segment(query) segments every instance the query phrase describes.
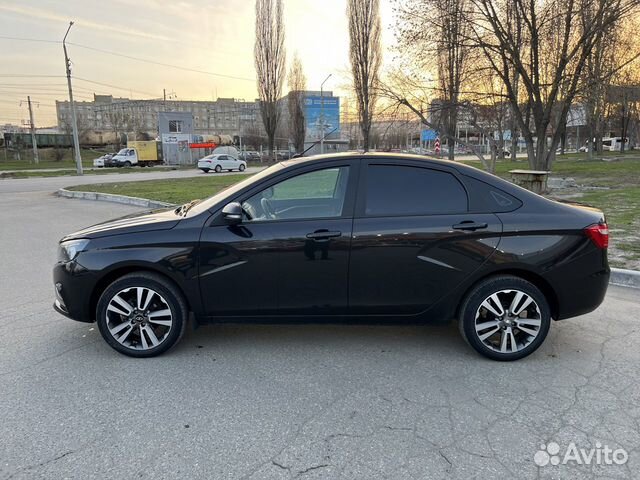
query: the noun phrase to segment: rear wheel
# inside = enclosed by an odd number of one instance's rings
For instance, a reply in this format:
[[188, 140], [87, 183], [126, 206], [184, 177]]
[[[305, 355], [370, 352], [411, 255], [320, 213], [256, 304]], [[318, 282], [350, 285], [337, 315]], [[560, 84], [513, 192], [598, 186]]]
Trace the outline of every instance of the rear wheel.
[[220, 173], [222, 169], [220, 165], [216, 165], [214, 170], [215, 170], [216, 173]]
[[542, 344], [547, 335], [551, 321], [549, 304], [542, 292], [533, 284], [521, 278], [512, 276], [500, 276], [487, 279], [475, 287], [467, 297], [462, 306], [459, 321], [460, 330], [464, 338], [476, 351], [489, 358], [501, 361], [512, 361], [528, 356]]
[[205, 173], [208, 173], [210, 170], [211, 169], [205, 168], [200, 169]]
[[132, 357], [152, 357], [165, 352], [180, 340], [184, 333], [188, 316], [188, 309], [181, 293], [172, 283], [160, 275], [144, 272], [139, 272], [126, 275], [118, 279], [108, 286], [102, 294], [97, 305], [97, 323], [101, 334], [110, 346], [119, 352]]

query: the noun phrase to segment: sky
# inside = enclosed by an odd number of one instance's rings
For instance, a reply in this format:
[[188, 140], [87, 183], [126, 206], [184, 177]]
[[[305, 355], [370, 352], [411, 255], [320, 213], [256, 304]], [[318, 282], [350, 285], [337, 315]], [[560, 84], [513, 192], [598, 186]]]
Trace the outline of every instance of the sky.
[[[161, 98], [164, 90], [178, 100], [210, 100], [221, 96], [250, 100], [257, 97], [253, 54], [255, 19], [255, 0], [101, 0], [0, 0], [0, 124], [28, 122], [27, 95], [31, 96], [34, 107], [35, 125], [39, 127], [55, 125], [55, 100], [68, 99], [61, 41], [71, 19], [75, 22], [66, 40], [73, 67], [74, 98], [78, 101], [91, 100], [94, 93], [135, 98]], [[324, 88], [343, 95], [349, 80], [348, 37], [345, 0], [283, 0], [288, 65], [295, 51], [301, 58], [307, 76], [308, 90], [319, 90], [321, 82], [331, 74]], [[390, 58], [395, 36], [389, 27], [393, 24], [393, 0], [380, 0], [385, 57]], [[177, 66], [177, 68], [146, 62], [142, 60]], [[188, 69], [204, 71], [210, 74], [196, 73]], [[16, 40], [9, 37], [44, 41]]]

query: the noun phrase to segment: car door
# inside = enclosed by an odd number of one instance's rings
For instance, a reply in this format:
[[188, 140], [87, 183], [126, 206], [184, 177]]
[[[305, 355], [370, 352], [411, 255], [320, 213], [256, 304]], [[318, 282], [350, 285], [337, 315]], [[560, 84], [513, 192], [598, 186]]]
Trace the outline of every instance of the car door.
[[494, 213], [469, 213], [467, 191], [452, 169], [434, 167], [424, 162], [405, 162], [381, 160], [368, 160], [363, 164], [354, 221], [349, 284], [349, 312], [355, 314], [416, 314], [426, 310], [458, 285], [485, 262], [497, 246], [503, 226]]
[[227, 156], [225, 155], [219, 155], [217, 159], [217, 164], [219, 164], [220, 165], [222, 169], [224, 169], [228, 168], [227, 163]]
[[346, 312], [348, 305], [348, 266], [358, 165], [352, 160], [341, 162], [307, 166], [286, 172], [269, 182], [237, 199], [242, 204], [245, 214], [241, 225], [229, 226], [217, 220], [203, 230], [200, 246], [200, 287], [205, 308], [209, 316], [262, 315], [320, 315]]

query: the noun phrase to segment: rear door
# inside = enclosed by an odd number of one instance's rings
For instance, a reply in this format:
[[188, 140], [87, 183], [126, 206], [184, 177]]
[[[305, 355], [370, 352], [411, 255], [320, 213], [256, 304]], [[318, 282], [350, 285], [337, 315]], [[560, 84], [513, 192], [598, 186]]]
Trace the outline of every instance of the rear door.
[[494, 213], [470, 213], [467, 191], [453, 169], [434, 167], [424, 162], [369, 160], [363, 162], [354, 221], [349, 273], [349, 312], [355, 314], [416, 314], [426, 310], [459, 284], [484, 263], [497, 246], [503, 226]]

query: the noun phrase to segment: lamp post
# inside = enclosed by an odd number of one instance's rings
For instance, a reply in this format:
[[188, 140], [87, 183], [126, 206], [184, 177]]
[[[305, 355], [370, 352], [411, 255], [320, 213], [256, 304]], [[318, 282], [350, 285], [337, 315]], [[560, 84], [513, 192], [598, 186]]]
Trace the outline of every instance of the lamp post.
[[325, 129], [324, 110], [324, 106], [323, 87], [325, 83], [333, 74], [329, 74], [321, 84], [321, 111], [320, 116], [321, 124], [322, 132], [321, 130], [320, 149], [320, 153], [323, 154], [324, 152], [324, 145]]
[[63, 48], [65, 59], [65, 64], [69, 96], [69, 100], [72, 117], [73, 141], [74, 145], [77, 174], [82, 176], [83, 172], [83, 169], [80, 151], [77, 123], [77, 119], [72, 91], [71, 74], [71, 67], [66, 48], [66, 38], [74, 22], [70, 22], [67, 30], [63, 39]]

